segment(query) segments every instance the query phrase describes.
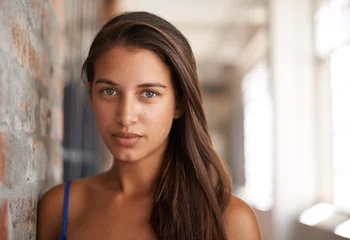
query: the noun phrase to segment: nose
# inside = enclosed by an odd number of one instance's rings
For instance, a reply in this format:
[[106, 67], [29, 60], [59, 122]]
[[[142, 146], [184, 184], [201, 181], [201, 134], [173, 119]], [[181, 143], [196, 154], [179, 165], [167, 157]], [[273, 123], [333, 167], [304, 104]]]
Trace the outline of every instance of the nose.
[[135, 101], [134, 97], [130, 96], [123, 96], [117, 104], [117, 112], [116, 121], [121, 125], [124, 127], [128, 127], [133, 124], [137, 122], [138, 118], [137, 104]]

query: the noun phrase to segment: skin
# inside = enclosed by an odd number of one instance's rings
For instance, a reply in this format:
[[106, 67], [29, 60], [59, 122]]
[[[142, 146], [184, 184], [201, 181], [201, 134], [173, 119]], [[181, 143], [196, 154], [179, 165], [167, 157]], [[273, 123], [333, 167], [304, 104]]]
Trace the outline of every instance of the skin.
[[[90, 97], [98, 129], [104, 142], [114, 157], [114, 164], [108, 171], [101, 174], [72, 182], [70, 192], [67, 236], [69, 240], [82, 239], [88, 240], [99, 239], [130, 239], [146, 240], [157, 239], [156, 235], [149, 222], [152, 206], [152, 197], [168, 141], [168, 136], [173, 120], [181, 116], [183, 112], [181, 107], [177, 107], [174, 90], [169, 69], [156, 54], [148, 50], [127, 48], [123, 46], [118, 46], [99, 57], [95, 64], [95, 77], [93, 82], [90, 86]], [[38, 215], [38, 240], [59, 239], [62, 227], [64, 187], [63, 183], [48, 191], [40, 200]], [[244, 202], [233, 195], [224, 216], [227, 235], [229, 240], [256, 240], [261, 239], [259, 228], [254, 211]], [[116, 140], [116, 133], [131, 132], [140, 136], [137, 143], [132, 146], [124, 146]]]

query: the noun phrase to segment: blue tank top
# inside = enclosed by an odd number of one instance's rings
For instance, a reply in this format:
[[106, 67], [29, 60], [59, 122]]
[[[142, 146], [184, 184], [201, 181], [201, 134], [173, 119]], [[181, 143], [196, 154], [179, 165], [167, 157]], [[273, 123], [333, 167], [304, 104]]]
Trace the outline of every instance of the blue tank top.
[[68, 181], [65, 185], [64, 202], [64, 212], [63, 216], [62, 233], [60, 239], [61, 240], [68, 240], [66, 236], [67, 223], [68, 217], [68, 213], [69, 195], [70, 181]]

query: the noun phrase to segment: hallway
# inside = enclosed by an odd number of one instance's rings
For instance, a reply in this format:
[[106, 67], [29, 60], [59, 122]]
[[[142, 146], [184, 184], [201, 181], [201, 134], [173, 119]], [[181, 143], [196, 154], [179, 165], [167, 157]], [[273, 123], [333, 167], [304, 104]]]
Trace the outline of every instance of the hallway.
[[350, 239], [350, 153], [348, 145], [350, 138], [350, 67], [350, 0], [181, 0], [168, 2], [157, 0], [107, 0], [103, 1], [85, 0], [0, 0], [0, 240], [36, 239], [37, 208], [39, 197], [48, 189], [60, 183], [96, 174], [110, 167], [112, 158], [99, 136], [87, 92], [81, 77], [81, 67], [95, 34], [110, 17], [125, 11], [148, 11], [163, 17], [176, 26], [188, 39], [195, 55], [205, 111], [213, 144], [218, 154], [228, 165], [232, 175], [233, 193], [248, 202], [256, 212], [264, 240], [337, 240]]

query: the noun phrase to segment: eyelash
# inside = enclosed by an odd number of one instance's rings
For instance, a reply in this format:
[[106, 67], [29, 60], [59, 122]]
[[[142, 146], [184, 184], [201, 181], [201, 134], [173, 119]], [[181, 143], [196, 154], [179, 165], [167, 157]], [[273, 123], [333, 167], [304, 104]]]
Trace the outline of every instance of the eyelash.
[[[100, 92], [108, 96], [118, 95], [117, 94], [117, 91], [111, 88], [103, 88], [105, 89], [101, 89]], [[151, 90], [146, 90], [141, 93], [142, 94], [146, 93], [150, 93], [154, 94], [154, 97], [152, 97], [148, 98], [147, 96], [145, 97], [149, 99], [150, 99], [160, 95], [157, 91]], [[111, 90], [115, 92], [116, 94], [108, 94], [105, 92], [109, 90]]]
[[155, 97], [160, 95], [159, 94], [159, 93], [155, 91], [151, 90], [146, 90], [142, 92], [142, 94], [146, 93], [150, 93], [154, 94], [154, 96], [150, 98], [148, 98], [146, 95], [146, 99], [147, 98], [150, 99]]
[[111, 90], [115, 92], [116, 94], [117, 91], [113, 89], [109, 88], [103, 88], [105, 89], [101, 89], [100, 92], [108, 96], [116, 95], [114, 94], [111, 95], [106, 93], [107, 90]]

